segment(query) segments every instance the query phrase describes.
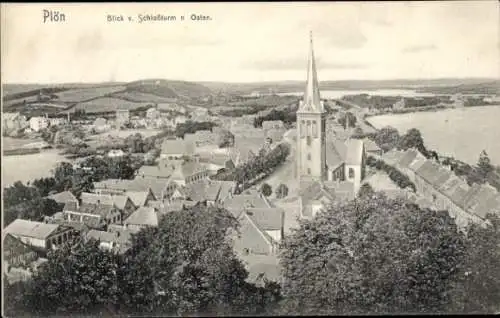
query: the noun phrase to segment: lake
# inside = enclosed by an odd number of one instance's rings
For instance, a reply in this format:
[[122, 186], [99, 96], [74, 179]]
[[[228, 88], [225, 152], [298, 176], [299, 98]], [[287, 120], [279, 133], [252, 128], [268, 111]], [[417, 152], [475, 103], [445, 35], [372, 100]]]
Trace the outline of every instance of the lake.
[[374, 127], [379, 128], [386, 126], [391, 126], [397, 129], [400, 133], [404, 133], [411, 128], [416, 128], [420, 130], [424, 139], [425, 144], [428, 148], [437, 150], [441, 155], [449, 155], [468, 163], [473, 164], [477, 163], [480, 152], [484, 149], [488, 154], [492, 162], [500, 166], [500, 105], [494, 106], [476, 107], [456, 109], [449, 109], [432, 112], [425, 112], [401, 114], [392, 114], [369, 117], [368, 120]]
[[11, 185], [17, 181], [21, 181], [25, 184], [29, 181], [39, 178], [53, 176], [51, 171], [57, 163], [64, 161], [70, 161], [70, 160], [59, 154], [59, 150], [52, 149], [50, 150], [44, 150], [40, 153], [27, 155], [3, 156], [2, 159], [2, 188]]
[[[322, 98], [331, 99], [339, 99], [346, 95], [354, 95], [365, 94], [383, 96], [393, 96], [416, 97], [435, 96], [435, 94], [429, 93], [419, 93], [415, 90], [405, 89], [375, 89], [373, 90], [329, 90], [321, 91], [320, 94]], [[287, 95], [291, 95], [302, 96], [304, 92], [295, 92], [291, 93], [283, 93], [277, 94], [282, 96]]]

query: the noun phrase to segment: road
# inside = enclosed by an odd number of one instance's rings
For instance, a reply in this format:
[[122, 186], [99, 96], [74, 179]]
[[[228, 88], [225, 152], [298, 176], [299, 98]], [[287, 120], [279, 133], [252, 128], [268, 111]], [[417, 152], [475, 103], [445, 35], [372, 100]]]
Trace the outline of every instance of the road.
[[356, 121], [359, 127], [366, 133], [372, 133], [376, 132], [376, 129], [369, 125], [365, 123], [364, 119], [364, 115], [368, 113], [368, 110], [358, 105], [348, 101], [342, 100], [335, 100], [337, 103], [348, 106], [352, 107], [352, 111], [351, 111], [356, 117]]

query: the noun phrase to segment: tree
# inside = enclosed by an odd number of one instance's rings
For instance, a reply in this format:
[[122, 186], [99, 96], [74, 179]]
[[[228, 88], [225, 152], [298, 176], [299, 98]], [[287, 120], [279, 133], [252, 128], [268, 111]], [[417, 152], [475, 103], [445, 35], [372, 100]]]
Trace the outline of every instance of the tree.
[[485, 150], [483, 150], [480, 155], [477, 166], [477, 171], [479, 175], [483, 180], [484, 183], [487, 179], [490, 173], [494, 171], [494, 169], [493, 165], [492, 165], [488, 155]]
[[458, 274], [465, 251], [465, 239], [447, 213], [419, 209], [416, 205], [408, 203], [402, 199], [392, 200], [379, 193], [369, 198], [359, 198], [347, 203], [331, 206], [311, 220], [302, 222], [299, 228], [283, 240], [281, 260], [284, 276], [284, 298], [282, 309], [284, 313], [293, 312], [303, 314], [403, 313], [433, 313], [446, 312], [450, 299], [450, 292]]
[[494, 215], [489, 215], [486, 219], [491, 223], [484, 228], [476, 224], [471, 224], [467, 230], [467, 253], [465, 257], [466, 262], [461, 274], [461, 279], [457, 282], [454, 297], [455, 301], [451, 310], [460, 313], [492, 314], [500, 312], [500, 272], [497, 265], [500, 264], [500, 219]]
[[234, 144], [234, 135], [229, 131], [225, 129], [219, 129], [217, 130], [216, 139], [216, 144], [220, 147], [218, 148], [232, 147]]
[[374, 138], [375, 143], [379, 146], [382, 150], [387, 151], [396, 147], [399, 141], [400, 137], [397, 129], [394, 128], [389, 126], [386, 126], [379, 130], [376, 134]]
[[267, 197], [271, 195], [272, 193], [272, 188], [269, 184], [265, 183], [263, 183], [260, 189], [261, 193], [265, 196]]
[[360, 188], [358, 192], [358, 197], [362, 198], [369, 197], [373, 196], [375, 193], [372, 187], [369, 183], [364, 183]]
[[119, 290], [117, 284], [117, 255], [101, 250], [97, 241], [92, 240], [87, 243], [80, 242], [73, 246], [68, 245], [48, 254], [48, 261], [33, 277], [30, 288], [24, 294], [25, 305], [33, 315], [71, 315], [76, 314], [93, 315], [106, 312], [108, 306], [115, 306], [117, 303]]
[[402, 136], [398, 144], [398, 149], [401, 150], [405, 150], [413, 148], [415, 148], [425, 156], [427, 156], [427, 151], [425, 147], [423, 139], [419, 130], [414, 128], [408, 130], [406, 134]]
[[278, 199], [285, 198], [288, 194], [289, 189], [288, 188], [285, 184], [280, 184], [277, 188], [275, 192], [276, 192], [276, 196]]
[[252, 314], [264, 313], [267, 305], [277, 299], [279, 291], [259, 288], [246, 282], [247, 273], [243, 265], [234, 253], [228, 236], [238, 228], [238, 222], [228, 211], [199, 204], [192, 208], [171, 213], [160, 220], [158, 228], [143, 230], [133, 237], [132, 247], [127, 254], [128, 261], [124, 263], [125, 275], [119, 279], [124, 292], [121, 303], [125, 304], [129, 313], [173, 315], [196, 315], [201, 313], [211, 315]]

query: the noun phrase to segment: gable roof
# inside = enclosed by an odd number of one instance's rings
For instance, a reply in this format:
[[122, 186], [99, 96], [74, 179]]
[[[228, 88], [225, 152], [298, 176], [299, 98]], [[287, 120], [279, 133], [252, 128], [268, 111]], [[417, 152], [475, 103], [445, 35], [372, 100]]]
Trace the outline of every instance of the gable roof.
[[303, 205], [307, 205], [312, 201], [320, 199], [321, 197], [325, 197], [329, 200], [334, 200], [335, 196], [334, 190], [330, 188], [325, 186], [325, 184], [316, 181], [309, 184], [300, 189], [299, 193], [299, 197], [301, 198]]
[[81, 200], [82, 204], [104, 205], [108, 205], [112, 206], [114, 203], [113, 197], [111, 195], [105, 194], [100, 194], [83, 192], [81, 195]]
[[114, 205], [119, 209], [122, 210], [126, 209], [127, 203], [132, 203], [130, 204], [134, 205], [133, 203], [128, 196], [124, 195], [113, 195], [112, 197]]
[[103, 217], [108, 217], [111, 213], [116, 212], [117, 212], [116, 208], [112, 205], [93, 204], [89, 203], [82, 203], [76, 212], [89, 214], [96, 215]]
[[152, 207], [140, 207], [127, 218], [124, 222], [126, 224], [140, 225], [151, 226], [158, 226], [158, 218], [154, 208]]
[[[11, 257], [15, 257], [16, 255], [20, 255], [32, 252], [34, 251], [31, 247], [12, 235], [7, 233], [3, 238], [2, 241], [2, 246], [5, 260]], [[15, 255], [11, 255], [11, 251], [13, 254]]]
[[397, 165], [398, 165], [403, 168], [408, 168], [411, 163], [416, 159], [419, 153], [418, 151], [413, 149], [408, 149], [410, 150], [405, 151], [400, 157], [397, 163]]
[[48, 224], [40, 222], [32, 221], [21, 219], [16, 219], [11, 223], [4, 229], [3, 233], [15, 235], [40, 239], [44, 239], [48, 238], [51, 234], [55, 233], [60, 227], [59, 225], [55, 224]]
[[346, 142], [347, 149], [346, 152], [345, 163], [348, 165], [361, 165], [362, 161], [363, 154], [364, 148], [363, 141], [356, 139], [348, 139]]
[[127, 191], [147, 191], [150, 189], [156, 198], [161, 198], [162, 191], [166, 188], [170, 181], [170, 179], [163, 179], [143, 178], [137, 175], [134, 180], [130, 180], [110, 179], [99, 182], [95, 182], [94, 185], [95, 189], [107, 189], [126, 192]]
[[270, 208], [272, 207], [268, 201], [258, 192], [252, 192], [248, 194], [242, 194], [236, 195], [231, 198], [229, 198], [223, 203], [224, 207], [236, 216], [237, 216], [246, 208]]
[[284, 210], [280, 208], [247, 208], [246, 213], [259, 228], [266, 231], [269, 230], [281, 230], [283, 227], [284, 214]]
[[145, 205], [148, 197], [151, 193], [152, 194], [154, 198], [154, 195], [151, 190], [152, 189], [149, 189], [145, 191], [129, 191], [125, 192], [125, 195], [128, 196], [135, 206], [140, 207]]
[[184, 180], [184, 179], [193, 175], [200, 172], [208, 170], [208, 166], [206, 164], [197, 162], [189, 161], [185, 162], [179, 167], [174, 170], [171, 176], [172, 180]]
[[69, 191], [65, 191], [57, 193], [48, 196], [48, 198], [53, 200], [59, 203], [73, 202], [77, 202], [77, 198]]
[[383, 161], [390, 165], [394, 165], [400, 160], [403, 155], [403, 153], [402, 152], [395, 149], [391, 149], [391, 150], [383, 154], [382, 157]]
[[174, 164], [165, 164], [161, 165], [159, 164], [155, 166], [153, 166], [143, 165], [143, 166], [139, 168], [136, 174], [138, 176], [152, 177], [159, 178], [166, 178], [170, 177], [175, 169], [175, 168]]
[[345, 155], [346, 151], [346, 147], [341, 141], [337, 140], [333, 141], [327, 141], [325, 146], [326, 154], [326, 162], [327, 166], [331, 169], [334, 169], [343, 163], [344, 163]]
[[363, 141], [366, 151], [380, 151], [381, 149], [374, 141], [368, 138], [364, 138]]

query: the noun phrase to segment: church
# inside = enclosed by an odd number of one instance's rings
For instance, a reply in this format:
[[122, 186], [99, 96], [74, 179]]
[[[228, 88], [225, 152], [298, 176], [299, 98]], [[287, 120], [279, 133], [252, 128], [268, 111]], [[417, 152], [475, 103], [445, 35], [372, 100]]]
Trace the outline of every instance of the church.
[[365, 174], [365, 163], [366, 155], [363, 141], [356, 139], [343, 140], [336, 137], [334, 133], [326, 134], [326, 122], [327, 114], [324, 103], [321, 99], [317, 74], [312, 38], [311, 34], [306, 86], [303, 99], [300, 103], [297, 111], [296, 154], [296, 178], [300, 185], [299, 198], [301, 217], [306, 218], [312, 217], [327, 204], [334, 201], [353, 199], [356, 195], [360, 187]]

